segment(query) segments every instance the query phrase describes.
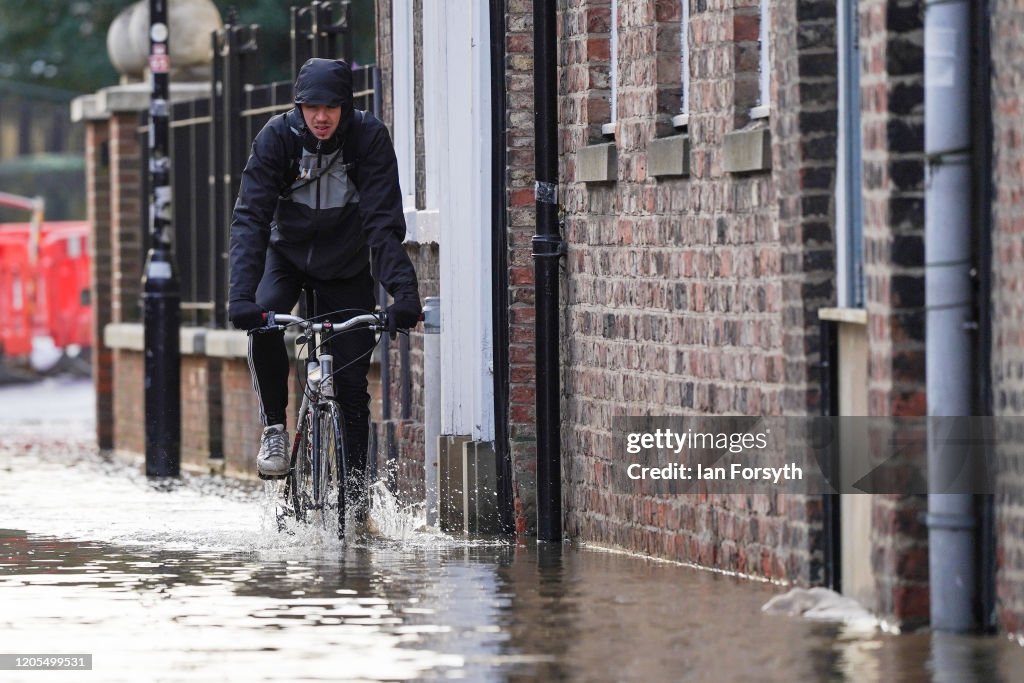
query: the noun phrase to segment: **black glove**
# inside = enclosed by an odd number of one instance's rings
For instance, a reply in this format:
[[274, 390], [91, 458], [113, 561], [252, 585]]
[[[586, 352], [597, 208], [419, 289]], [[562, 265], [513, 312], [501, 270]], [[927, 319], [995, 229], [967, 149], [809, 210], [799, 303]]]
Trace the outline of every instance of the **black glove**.
[[386, 312], [388, 333], [393, 339], [398, 329], [406, 330], [415, 327], [418, 323], [421, 317], [422, 309], [418, 298], [402, 298], [394, 301], [388, 308]]
[[243, 300], [236, 300], [229, 303], [229, 317], [235, 328], [249, 331], [264, 325], [264, 310], [253, 301]]

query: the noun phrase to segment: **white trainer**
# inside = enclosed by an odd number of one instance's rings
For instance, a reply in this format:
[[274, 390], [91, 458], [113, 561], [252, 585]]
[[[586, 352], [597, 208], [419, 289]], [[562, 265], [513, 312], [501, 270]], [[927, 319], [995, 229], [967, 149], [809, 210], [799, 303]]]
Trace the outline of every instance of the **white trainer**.
[[272, 425], [266, 427], [263, 431], [261, 439], [261, 445], [257, 459], [257, 466], [259, 473], [265, 476], [278, 477], [287, 474], [289, 469], [288, 446], [288, 435], [283, 425]]

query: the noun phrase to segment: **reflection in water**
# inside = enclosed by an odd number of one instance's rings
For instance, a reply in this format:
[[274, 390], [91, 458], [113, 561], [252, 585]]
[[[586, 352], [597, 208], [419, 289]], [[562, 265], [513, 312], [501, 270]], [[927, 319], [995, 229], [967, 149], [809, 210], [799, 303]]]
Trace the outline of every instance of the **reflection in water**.
[[[1024, 662], [1020, 648], [1003, 640], [956, 637], [926, 633], [895, 636], [762, 614], [759, 609], [774, 587], [622, 555], [541, 544], [461, 544], [456, 542], [410, 547], [384, 539], [356, 543], [332, 552], [280, 557], [259, 552], [198, 552], [64, 540], [18, 531], [0, 530], [0, 632], [7, 652], [94, 653], [94, 671], [75, 673], [75, 680], [128, 681], [417, 679], [458, 677], [468, 680], [788, 680], [911, 681], [1011, 680]], [[23, 672], [11, 680], [45, 680]]]
[[[117, 460], [105, 460], [64, 432], [59, 446], [27, 433], [12, 439], [9, 430], [0, 442], [0, 651], [16, 653], [92, 653], [94, 671], [59, 675], [62, 681], [278, 681], [463, 679], [473, 681], [579, 680], [762, 681], [766, 680], [919, 681], [1019, 680], [1024, 650], [1000, 638], [972, 638], [924, 633], [895, 636], [858, 627], [819, 623], [763, 613], [760, 607], [781, 588], [642, 558], [567, 545], [463, 539], [415, 532], [415, 520], [384, 519], [391, 536], [340, 544], [328, 534], [306, 529], [278, 535], [270, 501], [262, 489], [199, 476], [157, 485]], [[3, 672], [3, 681], [58, 681], [56, 674]]]

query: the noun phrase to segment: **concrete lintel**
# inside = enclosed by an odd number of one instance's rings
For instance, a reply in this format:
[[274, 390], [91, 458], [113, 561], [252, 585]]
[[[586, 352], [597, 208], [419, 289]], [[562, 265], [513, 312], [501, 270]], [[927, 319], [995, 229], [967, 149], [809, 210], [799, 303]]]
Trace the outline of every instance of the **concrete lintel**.
[[723, 169], [730, 173], [744, 173], [771, 170], [771, 140], [770, 131], [762, 122], [758, 122], [749, 127], [728, 133], [725, 137], [723, 147]]
[[863, 325], [867, 325], [867, 316], [866, 309], [860, 308], [823, 308], [818, 310], [818, 314], [819, 320], [825, 320], [852, 324]]
[[[113, 86], [99, 90], [95, 95], [97, 116], [100, 114], [107, 115], [118, 112], [136, 112], [150, 109], [151, 87], [148, 83], [134, 83], [125, 85]], [[206, 83], [172, 83], [170, 85], [170, 98], [172, 102], [198, 99], [210, 96], [210, 85]]]
[[103, 332], [104, 345], [110, 349], [140, 351], [144, 351], [144, 326], [140, 323], [112, 323], [105, 326]]
[[614, 141], [580, 148], [577, 153], [576, 166], [576, 180], [580, 182], [613, 182], [617, 180], [617, 150]]
[[205, 351], [208, 356], [223, 358], [248, 358], [248, 336], [245, 331], [235, 330], [210, 330], [206, 333], [205, 342]]
[[684, 134], [652, 140], [648, 147], [647, 171], [649, 176], [654, 177], [688, 176], [690, 171], [690, 144], [688, 135]]

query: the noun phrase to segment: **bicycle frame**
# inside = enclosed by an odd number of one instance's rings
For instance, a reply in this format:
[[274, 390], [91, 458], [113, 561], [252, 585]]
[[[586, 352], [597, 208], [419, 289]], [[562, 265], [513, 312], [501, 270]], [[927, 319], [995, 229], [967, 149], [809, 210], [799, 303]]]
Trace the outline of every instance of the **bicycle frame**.
[[[340, 323], [327, 320], [317, 321], [300, 317], [269, 312], [264, 330], [283, 329], [287, 326], [297, 326], [303, 331], [298, 343], [305, 346], [306, 380], [297, 420], [295, 436], [292, 444], [289, 471], [284, 492], [285, 499], [294, 498], [296, 516], [301, 519], [308, 507], [299, 502], [300, 491], [292, 488], [299, 466], [300, 450], [305, 436], [309, 454], [308, 466], [312, 487], [312, 509], [324, 507], [331, 480], [330, 467], [321, 462], [322, 435], [321, 415], [325, 412], [337, 418], [339, 414], [334, 398], [334, 357], [329, 353], [319, 351], [326, 340], [321, 338], [324, 333], [340, 333], [359, 326], [364, 326], [376, 332], [385, 329], [385, 321], [380, 314], [362, 314]], [[335, 466], [338, 485], [343, 487], [347, 477], [343, 446]], [[344, 512], [344, 503], [339, 499], [339, 511]], [[312, 295], [307, 293], [308, 300], [312, 303]], [[339, 431], [337, 425], [332, 433]]]

